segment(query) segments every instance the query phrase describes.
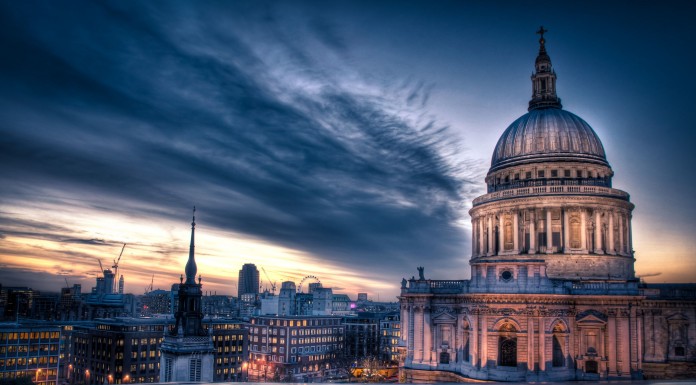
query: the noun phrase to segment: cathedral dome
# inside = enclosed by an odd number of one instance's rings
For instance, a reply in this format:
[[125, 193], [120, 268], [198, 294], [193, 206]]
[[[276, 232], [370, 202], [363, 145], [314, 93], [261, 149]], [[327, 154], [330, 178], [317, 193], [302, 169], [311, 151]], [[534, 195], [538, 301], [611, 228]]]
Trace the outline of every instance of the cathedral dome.
[[583, 119], [572, 113], [561, 109], [562, 108], [534, 108], [516, 120], [507, 128], [498, 141], [492, 156], [491, 171], [518, 164], [549, 161], [584, 161], [608, 166], [603, 146], [596, 133]]

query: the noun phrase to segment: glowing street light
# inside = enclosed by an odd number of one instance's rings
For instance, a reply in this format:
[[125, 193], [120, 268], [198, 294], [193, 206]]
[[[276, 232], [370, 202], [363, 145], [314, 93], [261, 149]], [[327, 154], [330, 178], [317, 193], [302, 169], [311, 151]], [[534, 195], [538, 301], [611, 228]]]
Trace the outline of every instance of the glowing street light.
[[41, 369], [37, 369], [36, 371], [35, 382], [36, 383], [38, 384], [39, 380], [39, 374], [40, 374], [42, 370]]

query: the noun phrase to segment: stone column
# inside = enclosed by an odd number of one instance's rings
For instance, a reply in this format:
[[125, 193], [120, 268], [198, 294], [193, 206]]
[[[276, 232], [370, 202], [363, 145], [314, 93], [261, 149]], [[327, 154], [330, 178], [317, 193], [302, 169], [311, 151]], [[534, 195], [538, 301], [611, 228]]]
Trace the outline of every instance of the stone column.
[[607, 353], [609, 360], [608, 364], [609, 366], [609, 376], [616, 376], [618, 366], [617, 361], [616, 347], [617, 343], [616, 322], [616, 311], [609, 311], [609, 317], [607, 327], [607, 334], [606, 338], [610, 341], [607, 346], [608, 350]]
[[534, 363], [535, 359], [534, 350], [534, 323], [532, 317], [528, 316], [527, 323], [528, 321], [527, 331], [528, 329], [527, 338], [527, 348], [528, 352], [527, 357], [527, 371], [534, 371]]
[[632, 235], [631, 218], [631, 214], [627, 214], [626, 221], [627, 232], [628, 234], [627, 238], [628, 238], [626, 250], [628, 255], [632, 255]]
[[407, 320], [408, 327], [407, 331], [408, 335], [407, 342], [407, 358], [413, 361], [414, 357], [414, 344], [416, 333], [415, 334], [414, 310], [414, 306], [409, 304], [408, 309], [408, 322]]
[[528, 254], [535, 254], [536, 252], [536, 245], [535, 216], [535, 211], [531, 210], [530, 214], [529, 237], [530, 241]]
[[481, 346], [481, 368], [483, 369], [487, 368], [488, 356], [488, 330], [487, 319], [486, 315], [482, 315], [481, 318], [482, 337]]
[[587, 237], [586, 220], [585, 209], [581, 209], [581, 233], [580, 231], [581, 239], [581, 249], [586, 250], [588, 249], [587, 244]]
[[504, 240], [505, 236], [504, 227], [504, 215], [501, 211], [501, 213], [499, 213], [499, 230], [498, 234], [499, 242], [499, 250], [498, 255], [501, 255], [504, 251]]
[[544, 372], [546, 370], [545, 341], [546, 338], [545, 333], [545, 318], [540, 316], [538, 326], [539, 324], [539, 368], [540, 372]]
[[[402, 333], [401, 333], [400, 337], [401, 341], [407, 342], [408, 338], [408, 333], [410, 329], [409, 321], [409, 317], [408, 310], [409, 306], [407, 305], [403, 305], [401, 309], [401, 327]], [[402, 332], [406, 331], [406, 333]]]
[[476, 251], [478, 242], [477, 231], [477, 220], [472, 218], [472, 228], [471, 235], [472, 233], [471, 244], [471, 254], [472, 258], [474, 258], [478, 255]]
[[422, 307], [418, 305], [418, 313], [419, 313], [416, 317], [415, 334], [414, 343], [414, 347], [415, 355], [414, 360], [422, 363], [423, 359], [423, 339], [424, 335], [423, 330], [423, 321], [424, 311]]
[[562, 210], [563, 218], [563, 227], [562, 231], [563, 235], [563, 248], [564, 252], [569, 252], [570, 250], [569, 231], [569, 219], [568, 210], [569, 209], [565, 208]]
[[478, 345], [479, 341], [478, 314], [475, 313], [471, 315], [472, 324], [471, 325], [471, 332], [470, 337], [472, 340], [470, 346], [471, 364], [475, 369], [480, 362], [479, 355], [479, 347]]
[[495, 241], [493, 226], [493, 218], [489, 214], [488, 219], [488, 246], [487, 255], [492, 256], [490, 255], [494, 255], [494, 239]]
[[430, 308], [425, 306], [424, 311], [424, 319], [423, 323], [424, 327], [424, 349], [423, 347], [424, 355], [424, 362], [430, 363], [432, 359], [432, 353], [433, 343], [432, 345], [433, 338], [433, 334], [431, 330]]
[[624, 236], [625, 224], [624, 215], [621, 213], [618, 214], [619, 228], [619, 248], [618, 252], [622, 255], [625, 254], [626, 250], [624, 240]]
[[546, 244], [547, 250], [546, 248], [546, 253], [552, 253], [552, 236], [551, 215], [551, 210], [547, 207], [546, 214]]
[[603, 252], [601, 248], [601, 219], [599, 210], [595, 210], [595, 223], [594, 244], [595, 242], [594, 252], [597, 254], [603, 254]]
[[515, 253], [519, 253], [520, 248], [519, 243], [519, 212], [517, 211], [513, 211], [513, 248], [515, 252]]
[[620, 326], [618, 331], [620, 334], [619, 340], [622, 349], [620, 358], [621, 362], [621, 366], [618, 368], [622, 371], [622, 376], [630, 376], [630, 352], [631, 348], [629, 328], [629, 320], [628, 311], [623, 309], [619, 312], [620, 318], [616, 319]]
[[612, 255], [615, 254], [614, 233], [614, 212], [610, 210], [609, 214], [608, 235], [608, 243], [607, 252]]
[[479, 249], [478, 256], [482, 256], [486, 253], [484, 253], [485, 248], [485, 244], [484, 233], [485, 235], [484, 227], [484, 223], [485, 217], [480, 217], [478, 221], [479, 247]]

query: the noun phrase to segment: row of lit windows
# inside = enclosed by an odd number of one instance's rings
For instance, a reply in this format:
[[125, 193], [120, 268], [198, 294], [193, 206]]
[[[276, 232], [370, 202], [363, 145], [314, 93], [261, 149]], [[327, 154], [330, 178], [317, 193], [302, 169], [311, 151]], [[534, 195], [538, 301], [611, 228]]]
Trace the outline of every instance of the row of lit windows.
[[57, 352], [59, 344], [36, 344], [28, 345], [24, 345], [20, 345], [0, 346], [0, 355], [14, 355], [17, 353], [26, 353], [28, 352], [35, 353], [37, 352], [41, 354], [49, 352]]
[[241, 357], [218, 357], [216, 360], [216, 364], [219, 365], [235, 364], [241, 361]]
[[15, 340], [42, 339], [58, 339], [60, 336], [60, 332], [11, 332], [9, 333], [0, 333], [0, 342], [16, 343]]
[[236, 347], [238, 346], [223, 346], [225, 347], [220, 346], [218, 347], [217, 348], [217, 352], [220, 353], [241, 352], [243, 351], [243, 347], [242, 346]]
[[163, 338], [145, 338], [137, 339], [135, 338], [131, 340], [131, 345], [135, 346], [140, 345], [148, 345], [148, 344], [152, 345], [157, 344], [162, 342]]
[[269, 319], [271, 320], [261, 319], [257, 320], [253, 318], [251, 324], [265, 324], [267, 320], [270, 326], [288, 326], [292, 327], [297, 326], [326, 326], [337, 325], [340, 319], [327, 319], [293, 320], [279, 320]]
[[28, 358], [14, 358], [0, 359], [0, 367], [14, 367], [15, 365], [20, 366], [44, 365], [49, 364], [58, 364], [58, 356], [52, 356], [50, 357]]
[[213, 336], [213, 341], [237, 341], [239, 338], [240, 342], [243, 338], [243, 336], [241, 335], [221, 335], [219, 336]]
[[159, 350], [150, 350], [149, 353], [144, 350], [140, 352], [135, 351], [131, 353], [131, 358], [135, 360], [139, 358], [144, 359], [148, 358], [148, 355], [149, 355], [149, 358], [154, 358], [159, 357]]
[[146, 364], [147, 363], [137, 364], [131, 364], [130, 367], [130, 371], [135, 373], [138, 368], [141, 372], [148, 370], [152, 371], [153, 370], [159, 370], [159, 362], [154, 362], [156, 363], [152, 363]]

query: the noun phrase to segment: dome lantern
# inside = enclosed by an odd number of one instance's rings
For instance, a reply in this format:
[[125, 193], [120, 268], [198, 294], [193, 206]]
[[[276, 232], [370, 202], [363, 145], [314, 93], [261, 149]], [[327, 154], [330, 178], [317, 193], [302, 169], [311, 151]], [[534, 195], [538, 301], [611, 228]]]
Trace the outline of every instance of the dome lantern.
[[544, 33], [549, 31], [542, 27], [536, 32], [541, 35], [539, 41], [540, 45], [539, 52], [535, 62], [535, 68], [536, 72], [531, 77], [533, 88], [532, 100], [530, 100], [528, 110], [531, 111], [535, 109], [550, 108], [562, 108], [561, 102], [556, 93], [556, 75], [552, 67], [551, 60], [545, 49], [545, 44]]

